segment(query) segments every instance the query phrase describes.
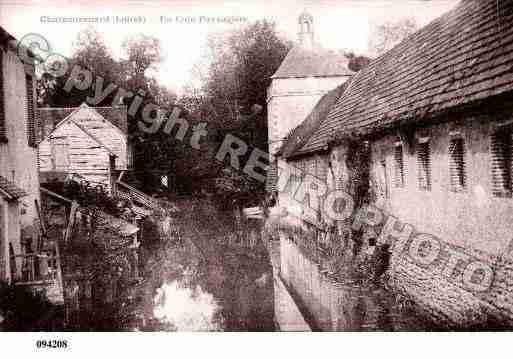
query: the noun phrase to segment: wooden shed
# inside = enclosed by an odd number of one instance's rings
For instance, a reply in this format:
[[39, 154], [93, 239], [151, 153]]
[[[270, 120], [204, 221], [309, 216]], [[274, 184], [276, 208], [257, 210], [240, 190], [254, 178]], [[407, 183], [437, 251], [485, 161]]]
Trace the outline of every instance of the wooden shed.
[[[100, 186], [110, 193], [115, 179], [121, 171], [131, 168], [131, 159], [126, 130], [126, 107], [110, 108], [108, 112], [103, 108], [91, 108], [84, 103], [80, 107], [71, 109], [46, 108], [38, 110], [42, 140], [39, 144], [39, 154], [40, 170], [42, 174], [51, 172], [71, 174], [79, 176], [92, 185]], [[109, 115], [108, 119], [103, 115]]]

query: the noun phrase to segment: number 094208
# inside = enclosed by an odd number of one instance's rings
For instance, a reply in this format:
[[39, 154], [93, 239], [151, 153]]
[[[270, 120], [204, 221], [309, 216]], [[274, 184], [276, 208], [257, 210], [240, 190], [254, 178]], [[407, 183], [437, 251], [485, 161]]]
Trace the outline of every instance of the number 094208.
[[37, 340], [36, 343], [36, 347], [42, 349], [46, 348], [55, 349], [65, 349], [69, 346], [67, 340]]

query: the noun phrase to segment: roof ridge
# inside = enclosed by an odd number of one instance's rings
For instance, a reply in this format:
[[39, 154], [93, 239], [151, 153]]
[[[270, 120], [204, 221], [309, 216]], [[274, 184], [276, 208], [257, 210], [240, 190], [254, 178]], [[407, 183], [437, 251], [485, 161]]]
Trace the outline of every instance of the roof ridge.
[[502, 0], [500, 14], [495, 11], [495, 0], [471, 0], [463, 1], [398, 44], [357, 73], [344, 93], [335, 103], [323, 124], [301, 149], [303, 154], [318, 151], [331, 141], [333, 134], [339, 135], [356, 131], [363, 134], [410, 122], [419, 121], [455, 108], [468, 105], [502, 95], [513, 96], [513, 27], [497, 27], [498, 22], [507, 23], [513, 19], [513, 0]]
[[310, 139], [319, 129], [326, 120], [329, 113], [332, 107], [345, 92], [349, 84], [349, 80], [340, 84], [333, 89], [325, 93], [317, 102], [308, 114], [297, 126], [290, 130], [285, 139], [283, 144], [280, 148], [277, 153], [287, 158], [291, 157], [298, 151], [307, 144]]
[[287, 53], [280, 65], [271, 77], [272, 78], [316, 77], [341, 76], [347, 76], [355, 73], [348, 66], [349, 60], [347, 51], [343, 49], [338, 49], [326, 48], [321, 45], [311, 48], [306, 48], [296, 44]]

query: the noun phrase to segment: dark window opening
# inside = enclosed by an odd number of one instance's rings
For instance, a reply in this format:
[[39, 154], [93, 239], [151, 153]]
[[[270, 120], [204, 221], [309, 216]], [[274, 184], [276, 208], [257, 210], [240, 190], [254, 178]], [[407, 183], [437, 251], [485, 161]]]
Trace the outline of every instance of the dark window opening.
[[431, 190], [431, 169], [430, 146], [429, 142], [417, 143], [417, 153], [418, 175], [418, 184], [420, 190], [429, 191]]
[[493, 195], [500, 197], [511, 196], [512, 186], [512, 133], [510, 129], [501, 129], [492, 134], [491, 139], [491, 157], [492, 191]]
[[398, 144], [395, 148], [394, 154], [395, 168], [395, 187], [399, 188], [403, 188], [405, 185], [404, 161], [403, 152], [403, 146]]
[[3, 143], [7, 142], [7, 131], [6, 127], [5, 108], [4, 86], [3, 69], [3, 51], [4, 50], [0, 49], [0, 143]]
[[27, 130], [28, 142], [29, 146], [34, 147], [36, 146], [36, 128], [35, 119], [34, 98], [34, 94], [33, 79], [31, 75], [25, 75], [26, 91], [26, 103], [27, 125]]
[[465, 171], [466, 167], [465, 158], [465, 146], [463, 138], [454, 138], [450, 140], [449, 147], [449, 161], [450, 183], [450, 187], [452, 191], [463, 191], [466, 187], [466, 175]]

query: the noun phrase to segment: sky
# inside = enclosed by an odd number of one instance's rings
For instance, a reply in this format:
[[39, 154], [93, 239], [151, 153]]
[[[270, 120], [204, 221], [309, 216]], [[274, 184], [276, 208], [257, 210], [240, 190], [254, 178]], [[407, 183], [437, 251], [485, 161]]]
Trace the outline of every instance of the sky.
[[[2, 0], [0, 4], [0, 25], [18, 39], [31, 32], [42, 35], [49, 41], [52, 51], [67, 56], [72, 55], [74, 42], [82, 29], [93, 25], [84, 23], [62, 23], [48, 22], [47, 17], [109, 17], [109, 23], [94, 25], [116, 58], [122, 56], [122, 42], [127, 36], [142, 33], [158, 38], [161, 43], [163, 59], [155, 75], [160, 84], [179, 93], [185, 85], [193, 83], [192, 66], [201, 61], [205, 52], [205, 43], [209, 33], [229, 30], [260, 19], [274, 20], [281, 35], [295, 41], [298, 33], [297, 17], [306, 9], [314, 18], [315, 39], [326, 48], [351, 50], [359, 54], [367, 54], [370, 29], [376, 24], [395, 21], [405, 18], [414, 18], [421, 27], [457, 5], [457, 0], [294, 0], [265, 1], [243, 0], [236, 1], [208, 0], [158, 0], [154, 1], [80, 0], [14, 0]], [[145, 23], [113, 23], [115, 17], [142, 17]], [[212, 20], [219, 17], [224, 19], [231, 18], [233, 22]]]

